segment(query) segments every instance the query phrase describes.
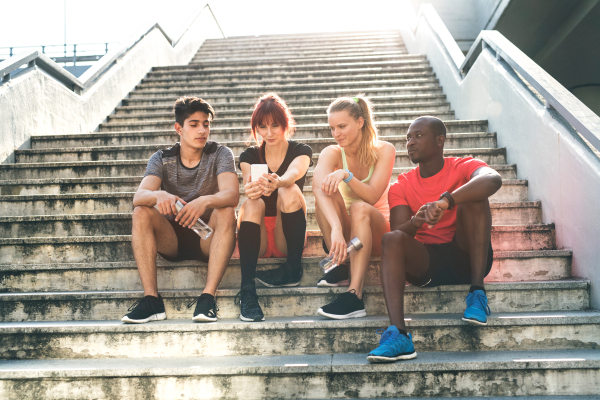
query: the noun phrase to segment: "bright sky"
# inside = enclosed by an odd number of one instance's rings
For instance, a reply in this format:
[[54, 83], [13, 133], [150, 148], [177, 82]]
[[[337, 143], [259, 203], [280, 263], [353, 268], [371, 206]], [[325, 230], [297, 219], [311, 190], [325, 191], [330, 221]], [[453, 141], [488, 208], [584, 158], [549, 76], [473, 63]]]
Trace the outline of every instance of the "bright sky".
[[[187, 25], [192, 13], [206, 4], [206, 0], [94, 0], [0, 0], [0, 47], [38, 45], [62, 44], [64, 40], [64, 8], [66, 3], [66, 41], [70, 44], [118, 42], [126, 38], [139, 28], [157, 21], [172, 38], [177, 39]], [[399, 18], [399, 0], [305, 0], [301, 1], [281, 0], [210, 0], [209, 3], [221, 27], [227, 36], [356, 30], [397, 29]]]

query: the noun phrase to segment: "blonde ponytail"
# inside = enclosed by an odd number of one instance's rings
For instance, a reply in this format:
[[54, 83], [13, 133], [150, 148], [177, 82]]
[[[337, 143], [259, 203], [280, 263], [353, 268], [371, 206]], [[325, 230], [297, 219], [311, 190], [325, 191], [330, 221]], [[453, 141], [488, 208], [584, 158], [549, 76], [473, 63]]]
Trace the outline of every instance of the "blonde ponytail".
[[376, 150], [378, 143], [378, 131], [372, 115], [372, 106], [370, 101], [361, 94], [353, 98], [344, 97], [336, 99], [327, 109], [328, 114], [339, 111], [346, 110], [353, 119], [358, 120], [361, 116], [365, 122], [362, 128], [362, 137], [359, 148], [358, 155], [358, 159], [360, 166], [369, 167], [375, 164], [378, 159], [378, 154]]

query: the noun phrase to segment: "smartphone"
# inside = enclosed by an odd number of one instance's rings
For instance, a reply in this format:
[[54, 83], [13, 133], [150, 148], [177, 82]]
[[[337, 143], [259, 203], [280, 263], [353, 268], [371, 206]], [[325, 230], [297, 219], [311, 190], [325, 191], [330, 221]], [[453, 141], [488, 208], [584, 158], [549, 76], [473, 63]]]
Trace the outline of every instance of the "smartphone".
[[252, 164], [251, 167], [251, 182], [255, 182], [259, 180], [259, 178], [263, 176], [263, 174], [268, 174], [268, 165], [266, 164]]

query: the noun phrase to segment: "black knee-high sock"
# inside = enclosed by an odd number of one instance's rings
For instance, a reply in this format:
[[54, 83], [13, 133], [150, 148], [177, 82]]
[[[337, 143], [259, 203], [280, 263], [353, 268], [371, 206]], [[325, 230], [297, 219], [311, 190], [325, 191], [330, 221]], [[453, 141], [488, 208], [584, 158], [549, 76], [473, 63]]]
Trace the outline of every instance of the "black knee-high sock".
[[241, 284], [242, 288], [245, 285], [250, 284], [254, 285], [254, 280], [256, 273], [256, 268], [260, 247], [261, 234], [260, 225], [247, 221], [241, 221], [238, 233], [238, 243], [240, 256], [241, 272], [242, 279]]
[[304, 247], [306, 231], [306, 217], [302, 208], [295, 212], [289, 213], [281, 212], [282, 224], [282, 229], [286, 240], [288, 256], [287, 257], [287, 264], [297, 270], [301, 269], [301, 260]]

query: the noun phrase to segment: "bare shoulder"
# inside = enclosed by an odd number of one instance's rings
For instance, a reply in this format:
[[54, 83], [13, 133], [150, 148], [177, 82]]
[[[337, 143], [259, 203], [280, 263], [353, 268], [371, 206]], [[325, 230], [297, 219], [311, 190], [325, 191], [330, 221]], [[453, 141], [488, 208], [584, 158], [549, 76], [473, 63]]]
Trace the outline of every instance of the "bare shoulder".
[[394, 145], [386, 141], [378, 141], [377, 150], [378, 154], [381, 155], [395, 154], [396, 149]]
[[341, 164], [341, 149], [339, 145], [331, 145], [323, 149], [319, 155], [317, 165], [322, 165], [326, 164], [334, 167], [338, 164]]

